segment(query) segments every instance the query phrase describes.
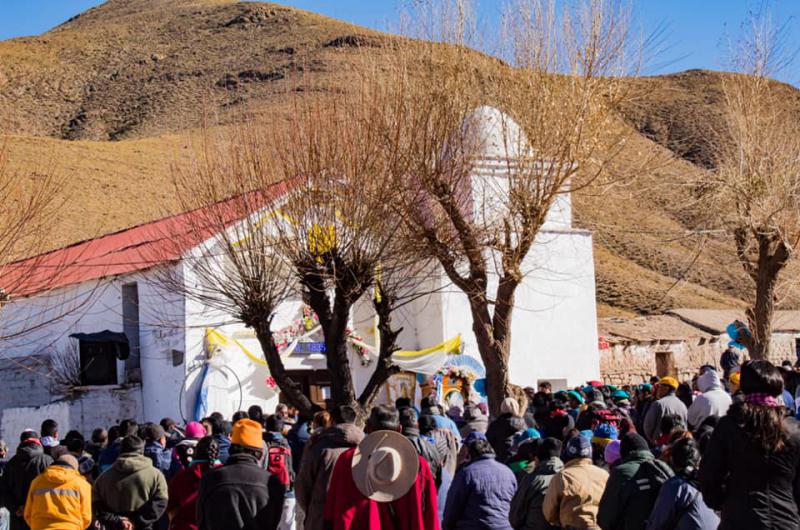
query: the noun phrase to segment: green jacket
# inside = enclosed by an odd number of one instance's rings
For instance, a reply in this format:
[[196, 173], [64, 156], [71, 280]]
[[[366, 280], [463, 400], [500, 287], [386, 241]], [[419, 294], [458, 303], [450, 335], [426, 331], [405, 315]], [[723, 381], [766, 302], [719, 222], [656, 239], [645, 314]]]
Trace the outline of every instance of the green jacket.
[[141, 454], [128, 453], [121, 454], [111, 467], [99, 476], [95, 482], [93, 494], [93, 505], [95, 517], [101, 513], [106, 512], [129, 517], [134, 523], [137, 530], [149, 528], [160, 518], [166, 508], [168, 497], [167, 483], [162, 473], [153, 466], [151, 459]]
[[648, 450], [634, 450], [612, 470], [604, 492], [600, 502], [597, 521], [602, 530], [643, 530], [650, 514], [658, 492], [647, 489], [640, 491], [628, 484], [644, 462], [652, 462], [668, 476], [672, 476], [672, 471], [666, 463], [655, 459], [652, 453]]
[[550, 482], [555, 474], [562, 470], [564, 466], [560, 458], [552, 458], [539, 464], [529, 472], [522, 474], [517, 491], [512, 500], [509, 513], [509, 521], [514, 530], [549, 530], [557, 528], [549, 524], [544, 517], [542, 509], [543, 500]]

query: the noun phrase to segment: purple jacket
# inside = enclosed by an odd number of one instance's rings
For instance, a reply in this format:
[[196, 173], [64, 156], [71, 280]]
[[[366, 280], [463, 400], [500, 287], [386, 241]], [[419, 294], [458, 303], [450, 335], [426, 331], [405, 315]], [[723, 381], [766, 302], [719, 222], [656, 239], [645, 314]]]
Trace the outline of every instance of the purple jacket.
[[512, 530], [508, 518], [511, 501], [516, 491], [517, 483], [514, 473], [506, 466], [496, 461], [494, 455], [485, 455], [464, 465], [457, 471], [449, 490], [445, 507], [442, 525], [442, 530]]

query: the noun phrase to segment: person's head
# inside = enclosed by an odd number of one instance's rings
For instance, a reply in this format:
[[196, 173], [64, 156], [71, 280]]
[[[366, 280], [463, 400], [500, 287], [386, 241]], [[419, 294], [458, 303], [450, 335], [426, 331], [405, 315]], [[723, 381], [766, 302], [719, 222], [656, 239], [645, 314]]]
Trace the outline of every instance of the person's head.
[[427, 414], [423, 414], [418, 418], [418, 423], [420, 434], [424, 435], [428, 435], [436, 429], [436, 421], [434, 416]]
[[121, 437], [120, 432], [120, 425], [112, 425], [108, 430], [107, 444], [112, 444]]
[[564, 447], [563, 454], [563, 460], [566, 462], [580, 458], [592, 458], [592, 452], [593, 452], [590, 440], [580, 434], [569, 439]]
[[177, 425], [176, 421], [170, 417], [162, 418], [159, 424], [166, 433], [168, 433], [174, 429]]
[[418, 428], [418, 416], [416, 412], [412, 407], [406, 407], [398, 410], [399, 422], [402, 429], [414, 428]]
[[58, 466], [65, 467], [77, 471], [79, 468], [79, 463], [77, 459], [74, 455], [70, 454], [65, 454], [60, 456], [55, 460], [54, 464]]
[[232, 422], [235, 423], [240, 420], [242, 419], [249, 418], [249, 416], [247, 412], [243, 411], [239, 410], [241, 411], [236, 411], [232, 416]]
[[346, 405], [341, 405], [334, 407], [331, 411], [331, 416], [334, 424], [338, 425], [355, 423], [357, 416], [355, 409], [353, 407]]
[[582, 395], [575, 390], [567, 391], [567, 396], [568, 404], [570, 408], [575, 409], [579, 408], [584, 403], [584, 399]]
[[85, 447], [85, 440], [83, 436], [77, 431], [70, 431], [64, 439], [63, 444], [66, 448], [68, 452], [79, 457], [83, 454]]
[[26, 429], [21, 432], [19, 437], [20, 443], [29, 443], [29, 442], [41, 445], [39, 433], [31, 429]]
[[552, 392], [552, 384], [548, 381], [543, 381], [538, 383], [538, 391], [547, 394], [551, 394]]
[[372, 432], [383, 430], [400, 431], [399, 416], [397, 410], [392, 407], [385, 405], [377, 405], [372, 408], [367, 425], [367, 431]]
[[212, 436], [207, 436], [200, 439], [194, 449], [193, 459], [198, 460], [213, 462], [219, 457], [219, 444]]
[[219, 412], [215, 411], [210, 414], [209, 417], [214, 419], [217, 421], [221, 422], [225, 421], [225, 418], [223, 414]]
[[280, 417], [285, 418], [289, 416], [289, 406], [283, 403], [280, 403], [276, 406], [275, 411], [275, 415], [282, 416]]
[[241, 419], [232, 428], [230, 454], [239, 454], [243, 453], [255, 456], [258, 461], [263, 457], [263, 446], [262, 427], [259, 423], [249, 419]]
[[247, 417], [252, 420], [263, 424], [264, 419], [264, 415], [263, 410], [259, 405], [253, 405], [248, 408], [247, 413]]
[[670, 463], [676, 474], [683, 475], [693, 475], [699, 464], [700, 460], [700, 453], [697, 441], [690, 437], [682, 437], [670, 446]]
[[221, 420], [216, 417], [212, 415], [205, 419], [203, 423], [208, 425], [208, 430], [211, 434], [216, 436], [224, 434], [224, 420]]
[[404, 397], [400, 397], [395, 400], [395, 407], [397, 410], [401, 410], [402, 408], [411, 407], [411, 400], [408, 398]]
[[680, 415], [666, 414], [661, 418], [660, 425], [660, 430], [662, 434], [668, 434], [678, 430], [682, 431], [686, 431], [686, 426], [684, 418]]
[[190, 422], [186, 424], [185, 433], [185, 438], [190, 439], [199, 440], [209, 434], [201, 423], [197, 422]]
[[49, 437], [57, 439], [59, 438], [59, 428], [58, 424], [55, 420], [51, 419], [47, 419], [42, 422], [40, 430], [41, 437]]
[[428, 412], [432, 414], [441, 415], [443, 411], [436, 401], [435, 396], [429, 395], [421, 400], [421, 404], [420, 405], [422, 412]]
[[119, 437], [125, 437], [130, 435], [134, 435], [138, 433], [139, 427], [138, 423], [132, 419], [125, 419], [120, 422], [119, 429]]
[[120, 455], [127, 454], [144, 454], [145, 442], [141, 438], [136, 435], [129, 435], [122, 438], [120, 446]]
[[513, 416], [520, 416], [521, 414], [519, 402], [515, 398], [511, 397], [506, 397], [501, 403], [500, 410], [501, 414], [509, 414]]
[[660, 399], [667, 396], [667, 395], [674, 394], [677, 389], [679, 385], [678, 381], [672, 377], [668, 376], [660, 379], [658, 382], [656, 393], [657, 398]]
[[103, 428], [98, 428], [93, 430], [91, 437], [91, 441], [98, 446], [105, 446], [108, 441], [108, 432]]
[[275, 414], [267, 417], [265, 421], [265, 428], [268, 432], [275, 433], [282, 433], [284, 426], [284, 418]]
[[659, 383], [660, 379], [658, 376], [651, 376], [649, 380], [650, 385], [653, 386], [657, 385]]
[[561, 441], [555, 438], [548, 437], [543, 439], [537, 444], [536, 455], [537, 461], [542, 462], [554, 458], [559, 457], [563, 449], [563, 445]]
[[744, 363], [741, 368], [741, 389], [745, 396], [745, 402], [734, 404], [729, 413], [764, 453], [769, 454], [780, 451], [784, 448], [787, 438], [787, 433], [783, 418], [784, 408], [777, 398], [783, 393], [783, 381], [780, 371], [767, 360], [755, 360]]
[[332, 425], [332, 418], [330, 413], [326, 411], [319, 411], [314, 414], [312, 422], [312, 428], [322, 430], [326, 429]]
[[632, 451], [649, 450], [649, 447], [647, 442], [640, 434], [631, 432], [622, 437], [620, 444], [620, 455], [622, 459], [627, 458]]
[[159, 443], [164, 444], [166, 440], [166, 436], [163, 428], [159, 424], [149, 423], [144, 425], [142, 430], [142, 434], [146, 442], [150, 442], [151, 443], [155, 442]]
[[4, 459], [7, 457], [8, 453], [8, 447], [5, 441], [1, 439], [0, 440], [0, 459]]
[[494, 455], [494, 451], [490, 443], [485, 438], [481, 439], [479, 438], [472, 440], [466, 444], [468, 456], [470, 460], [474, 460], [486, 455]]

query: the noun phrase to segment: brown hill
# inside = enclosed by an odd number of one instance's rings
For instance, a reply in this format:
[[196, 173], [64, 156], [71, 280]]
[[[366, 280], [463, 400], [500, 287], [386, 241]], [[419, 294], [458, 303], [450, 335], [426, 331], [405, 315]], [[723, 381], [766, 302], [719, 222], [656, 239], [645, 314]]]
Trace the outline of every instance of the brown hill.
[[[53, 247], [150, 220], [174, 209], [168, 175], [170, 163], [185, 156], [190, 130], [202, 123], [202, 109], [215, 113], [214, 121], [234, 123], [242, 109], [286, 105], [294, 92], [330, 92], [347, 89], [347, 72], [359, 67], [363, 54], [388, 53], [392, 37], [314, 14], [273, 4], [237, 2], [233, 0], [110, 0], [41, 35], [0, 42], [0, 132], [7, 133], [11, 161], [20, 172], [50, 158], [64, 177], [68, 206], [51, 234]], [[700, 241], [692, 237], [675, 237], [696, 228], [668, 205], [683, 198], [665, 184], [687, 172], [702, 172], [710, 157], [703, 126], [714, 127], [719, 101], [718, 74], [711, 72], [688, 72], [671, 76], [630, 80], [643, 95], [635, 104], [621, 110], [624, 118], [641, 133], [627, 148], [626, 157], [671, 150], [686, 159], [653, 169], [636, 189], [610, 190], [600, 195], [576, 196], [576, 221], [595, 230], [598, 297], [602, 312], [656, 312], [675, 306], [711, 307], [738, 304], [739, 285], [745, 280], [726, 241]]]

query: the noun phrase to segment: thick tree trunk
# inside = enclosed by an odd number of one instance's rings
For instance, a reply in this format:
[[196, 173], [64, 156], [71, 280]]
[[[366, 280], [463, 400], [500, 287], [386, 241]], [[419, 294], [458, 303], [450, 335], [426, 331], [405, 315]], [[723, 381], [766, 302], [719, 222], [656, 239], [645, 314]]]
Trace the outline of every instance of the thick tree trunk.
[[391, 361], [391, 356], [398, 348], [396, 342], [398, 336], [402, 330], [402, 328], [396, 330], [391, 327], [391, 315], [393, 300], [385, 293], [380, 300], [373, 300], [373, 305], [378, 316], [378, 330], [380, 337], [380, 349], [378, 353], [378, 359], [373, 373], [359, 398], [359, 403], [363, 413], [368, 413], [381, 387], [391, 375], [399, 371], [398, 367], [393, 365]]
[[748, 349], [751, 359], [767, 359], [769, 355], [772, 333], [772, 325], [775, 308], [776, 288], [780, 273], [786, 265], [790, 256], [788, 249], [782, 241], [762, 234], [759, 238], [759, 252], [756, 276], [756, 284], [755, 301], [752, 307], [748, 309], [747, 313], [751, 334], [750, 338], [745, 345]]
[[489, 310], [489, 304], [485, 297], [479, 296], [470, 297], [470, 303], [473, 320], [473, 330], [480, 355], [486, 370], [486, 390], [490, 412], [493, 417], [499, 416], [501, 403], [510, 393], [510, 387], [508, 377], [508, 368], [510, 333], [505, 333], [504, 340], [500, 341], [496, 340], [496, 332]]

